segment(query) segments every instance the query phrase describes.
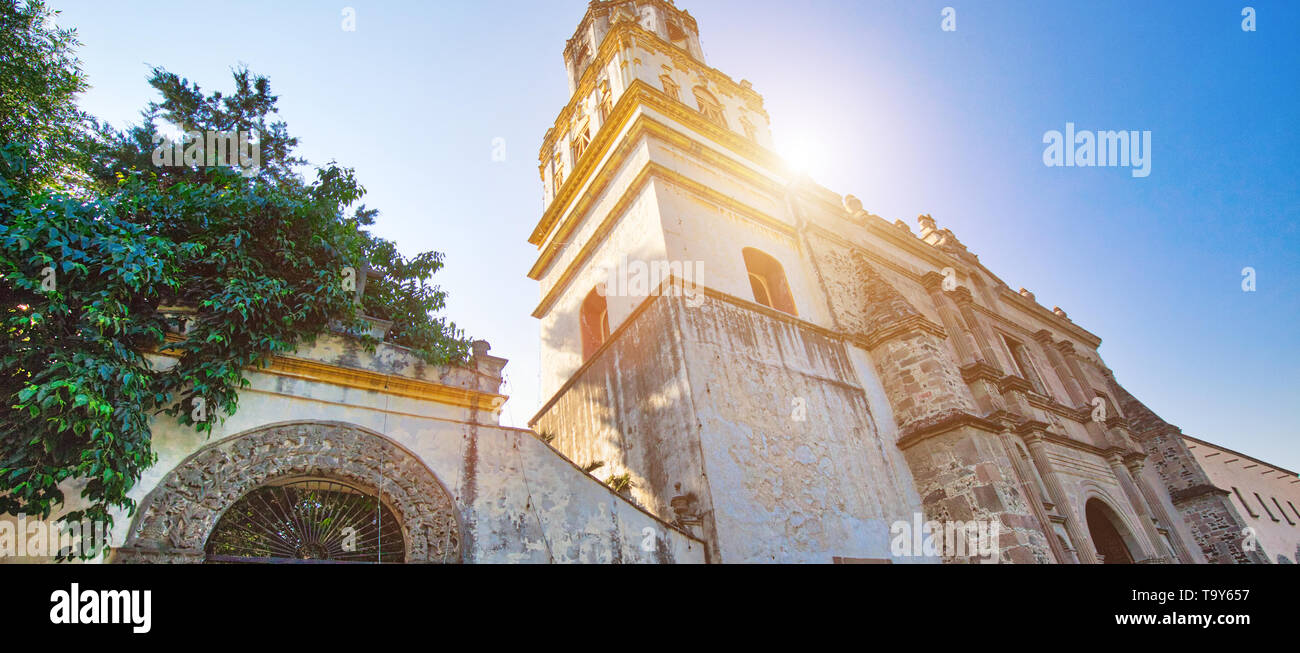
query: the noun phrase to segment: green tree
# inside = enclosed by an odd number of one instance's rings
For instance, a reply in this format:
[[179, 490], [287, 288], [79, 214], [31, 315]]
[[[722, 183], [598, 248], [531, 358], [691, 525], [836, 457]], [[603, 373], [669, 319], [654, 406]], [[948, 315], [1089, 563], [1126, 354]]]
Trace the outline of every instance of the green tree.
[[[357, 307], [344, 282], [347, 268], [375, 270], [363, 300], [363, 313], [395, 321], [387, 341], [410, 348], [429, 364], [455, 363], [467, 359], [470, 341], [443, 316], [446, 294], [428, 281], [442, 266], [441, 254], [430, 252], [406, 259], [394, 244], [367, 233], [378, 212], [357, 204], [364, 194], [352, 170], [331, 163], [317, 169], [310, 184], [296, 172], [305, 163], [292, 155], [296, 141], [275, 116], [276, 99], [266, 78], [236, 69], [233, 93], [205, 95], [197, 85], [157, 68], [150, 81], [163, 100], [148, 105], [141, 124], [121, 132], [99, 124], [80, 130], [80, 114], [65, 112], [63, 122], [26, 132], [4, 130], [0, 163], [0, 398], [0, 511], [47, 516], [65, 501], [60, 484], [76, 480], [89, 507], [65, 517], [111, 520], [110, 508], [136, 509], [127, 494], [156, 458], [151, 443], [150, 421], [171, 418], [209, 433], [215, 420], [235, 412], [247, 372], [335, 327], [362, 332]], [[160, 119], [198, 131], [260, 131], [261, 167], [153, 166]], [[64, 51], [45, 50], [42, 58], [14, 70], [21, 88], [38, 88], [44, 79], [81, 78], [75, 61]], [[77, 180], [51, 185], [50, 170], [74, 170]], [[164, 352], [176, 360], [171, 367], [150, 364], [150, 352]], [[1, 95], [9, 99], [11, 79], [5, 76]], [[21, 29], [45, 29], [35, 19]], [[207, 419], [195, 420], [200, 401]]]
[[85, 79], [74, 53], [77, 42], [74, 30], [54, 28], [48, 21], [55, 17], [42, 0], [34, 0], [21, 5], [14, 0], [0, 0], [0, 101], [0, 143], [22, 143], [33, 150], [29, 168], [13, 181], [24, 185], [50, 183], [68, 172], [70, 163], [75, 160], [85, 117], [75, 104], [76, 96], [86, 88]]

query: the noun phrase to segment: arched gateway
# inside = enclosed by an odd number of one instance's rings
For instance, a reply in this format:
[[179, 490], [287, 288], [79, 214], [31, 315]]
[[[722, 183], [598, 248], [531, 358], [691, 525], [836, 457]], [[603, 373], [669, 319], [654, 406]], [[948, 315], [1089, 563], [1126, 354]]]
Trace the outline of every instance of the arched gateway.
[[287, 562], [292, 561], [461, 563], [460, 532], [454, 501], [435, 475], [413, 454], [380, 435], [347, 423], [308, 422], [270, 425], [210, 444], [178, 464], [143, 501], [123, 547], [114, 551], [113, 562]]

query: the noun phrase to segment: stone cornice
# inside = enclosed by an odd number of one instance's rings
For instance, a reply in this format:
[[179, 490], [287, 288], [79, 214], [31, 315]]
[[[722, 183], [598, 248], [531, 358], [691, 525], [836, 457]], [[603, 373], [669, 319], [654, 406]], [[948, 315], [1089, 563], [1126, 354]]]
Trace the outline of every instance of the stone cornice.
[[[544, 213], [529, 239], [529, 243], [541, 247], [562, 220], [567, 224], [581, 219], [590, 203], [630, 154], [641, 133], [637, 130], [646, 126], [643, 120], [649, 120], [662, 128], [655, 131], [656, 135], [689, 148], [693, 145], [703, 151], [711, 150], [702, 141], [644, 115], [640, 116], [626, 135], [622, 134], [624, 127], [643, 106], [655, 110], [719, 145], [726, 151], [738, 153], [755, 164], [774, 171], [784, 170], [784, 164], [774, 153], [743, 136], [713, 123], [679, 101], [671, 98], [638, 79], [633, 81], [615, 106], [608, 120], [579, 160]], [[778, 183], [729, 157], [712, 151], [715, 156], [708, 162], [730, 172], [740, 173], [751, 182], [773, 194], [783, 192]]]
[[1039, 430], [1032, 429], [1025, 432], [1020, 436], [1028, 443], [1040, 438], [1043, 442], [1053, 444], [1071, 449], [1089, 453], [1105, 459], [1111, 449], [1099, 447], [1095, 445], [1068, 437], [1064, 435], [1045, 429]]
[[1025, 393], [1028, 402], [1035, 407], [1082, 423], [1090, 420], [1091, 406], [1085, 411], [1062, 404], [1050, 397], [1039, 394], [1031, 390]]
[[763, 106], [763, 97], [751, 87], [737, 82], [727, 74], [700, 61], [685, 50], [662, 39], [656, 34], [645, 30], [638, 25], [632, 25], [631, 34], [636, 45], [653, 54], [658, 54], [657, 48], [663, 49], [680, 69], [690, 68], [706, 77], [708, 81], [720, 86], [723, 93], [740, 97], [745, 103], [747, 109], [754, 111], [770, 122], [770, 118]]
[[1066, 318], [1062, 318], [1036, 302], [1025, 297], [1007, 287], [999, 287], [999, 298], [1009, 304], [1013, 305], [1042, 322], [1052, 325], [1077, 337], [1093, 349], [1098, 348], [1102, 342], [1101, 338]]
[[[729, 76], [698, 61], [687, 52], [649, 32], [634, 23], [619, 23], [612, 26], [599, 47], [595, 56], [581, 75], [569, 102], [559, 113], [552, 127], [547, 131], [539, 150], [539, 160], [543, 166], [554, 149], [560, 136], [566, 133], [575, 113], [580, 109], [588, 96], [595, 92], [600, 73], [624, 47], [635, 44], [654, 54], [661, 48], [671, 56], [680, 68], [692, 68], [723, 88], [723, 92], [742, 97], [748, 108], [768, 118], [766, 111], [762, 108], [763, 99], [757, 92], [736, 82]], [[646, 86], [645, 80], [635, 79], [625, 92], [625, 97], [638, 82]], [[689, 109], [678, 98], [673, 101]]]
[[[532, 316], [540, 318], [547, 312], [577, 274], [583, 264], [587, 262], [648, 182], [657, 179], [673, 185], [684, 191], [793, 238], [795, 234], [794, 227], [683, 175], [654, 162], [647, 162], [594, 231], [533, 311]], [[574, 221], [565, 225], [527, 274], [531, 278], [538, 281], [558, 256], [564, 244], [563, 239], [569, 237], [578, 223]], [[647, 130], [654, 131], [662, 124], [643, 116]]]
[[439, 384], [398, 376], [337, 366], [299, 358], [276, 356], [269, 367], [259, 371], [272, 374], [361, 390], [375, 392], [480, 410], [495, 411], [505, 403], [506, 399], [504, 395]]
[[1045, 433], [1050, 426], [1046, 423], [1038, 420], [1030, 419], [1026, 419], [1019, 423], [1012, 431], [1019, 435], [1036, 432], [1041, 432]]
[[949, 292], [958, 306], [975, 306], [973, 295], [967, 287], [963, 286], [959, 286]]
[[987, 414], [985, 418], [1001, 425], [1004, 430], [1010, 431], [1018, 424], [1027, 419], [1020, 414], [1009, 411], [1000, 409]]
[[1211, 495], [1228, 496], [1229, 492], [1210, 483], [1204, 483], [1171, 492], [1170, 497], [1175, 506], [1187, 501], [1209, 494]]
[[[641, 301], [605, 341], [569, 378], [535, 414], [529, 422], [531, 428], [552, 407], [567, 390], [577, 383], [587, 369], [591, 367], [656, 301], [662, 299], [669, 294], [669, 287], [680, 293], [686, 281], [671, 275]], [[749, 302], [693, 281], [690, 285], [690, 291], [762, 314], [766, 317], [790, 324], [800, 329], [831, 339], [852, 341], [847, 335], [812, 323], [754, 302]], [[862, 391], [862, 387], [823, 377], [817, 377], [848, 389]]]
[[985, 362], [977, 361], [961, 368], [961, 373], [964, 381], [968, 384], [978, 380], [986, 381], [996, 385], [1004, 376], [1000, 370], [993, 366]]
[[921, 421], [905, 428], [900, 434], [897, 445], [900, 450], [905, 450], [924, 440], [964, 427], [968, 427], [995, 434], [1001, 433], [1003, 429], [997, 422], [963, 411], [958, 410], [941, 414]]
[[[332, 385], [369, 392], [373, 392], [472, 409], [493, 412], [499, 409], [507, 399], [506, 395], [437, 383], [396, 375], [326, 363], [292, 356], [276, 355], [270, 357], [270, 364], [264, 368], [248, 368], [249, 372], [273, 375]], [[150, 353], [176, 359], [175, 354], [163, 350]]]
[[999, 390], [1004, 393], [1012, 390], [1019, 391], [1027, 395], [1033, 392], [1033, 386], [1025, 379], [1016, 375], [1009, 374], [998, 380]]
[[934, 323], [918, 313], [877, 329], [871, 333], [855, 339], [861, 343], [867, 350], [873, 350], [882, 343], [916, 333], [928, 333], [941, 339], [946, 338], [946, 333], [942, 326]]
[[1130, 450], [1126, 453], [1122, 455], [1122, 461], [1135, 477], [1140, 474], [1148, 455], [1144, 452]]

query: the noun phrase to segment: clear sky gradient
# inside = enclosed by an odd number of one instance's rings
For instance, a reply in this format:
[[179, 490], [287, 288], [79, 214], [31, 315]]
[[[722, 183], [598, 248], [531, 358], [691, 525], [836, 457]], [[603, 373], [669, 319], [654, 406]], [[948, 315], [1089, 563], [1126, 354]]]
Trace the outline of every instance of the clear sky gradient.
[[[1023, 286], [1103, 338], [1102, 355], [1126, 387], [1164, 418], [1196, 436], [1299, 471], [1296, 416], [1300, 403], [1298, 186], [1300, 182], [1300, 2], [1123, 2], [679, 0], [698, 20], [708, 63], [764, 94], [780, 150], [807, 152], [809, 175], [836, 192], [860, 196], [865, 208], [892, 221], [930, 213], [1014, 289]], [[542, 137], [568, 99], [561, 52], [587, 7], [584, 0], [465, 2], [385, 1], [215, 2], [51, 0], [62, 26], [77, 27], [91, 87], [82, 107], [120, 127], [134, 121], [154, 94], [146, 82], [151, 65], [163, 66], [212, 90], [230, 89], [230, 69], [241, 62], [270, 78], [291, 132], [302, 140], [300, 154], [317, 164], [333, 159], [357, 169], [370, 205], [382, 211], [375, 230], [410, 254], [432, 248], [446, 253], [447, 266], [437, 280], [450, 293], [449, 314], [473, 336], [491, 340], [494, 354], [509, 358], [505, 422], [523, 426], [539, 406], [537, 285], [525, 277], [537, 251], [525, 242], [542, 209], [536, 156]], [[1043, 165], [1043, 134], [1071, 122], [1080, 130], [1151, 130], [1151, 176], [1139, 180], [1118, 168], [1050, 168]], [[1256, 8], [1257, 32], [1243, 32], [1241, 8]], [[1257, 271], [1257, 292], [1242, 292], [1242, 268]], [[944, 6], [956, 9], [957, 31], [940, 30]], [[342, 10], [356, 9], [356, 32], [342, 30]], [[494, 138], [505, 138], [507, 161], [492, 161]]]

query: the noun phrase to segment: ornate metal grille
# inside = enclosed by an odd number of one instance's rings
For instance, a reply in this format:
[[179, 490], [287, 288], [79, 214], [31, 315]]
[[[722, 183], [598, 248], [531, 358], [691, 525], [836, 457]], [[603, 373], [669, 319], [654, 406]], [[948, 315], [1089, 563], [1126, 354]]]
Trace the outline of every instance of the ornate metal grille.
[[404, 563], [405, 543], [400, 524], [394, 513], [373, 494], [348, 485], [332, 481], [306, 480], [282, 485], [261, 487], [247, 494], [227, 510], [211, 533], [206, 548], [208, 563]]

